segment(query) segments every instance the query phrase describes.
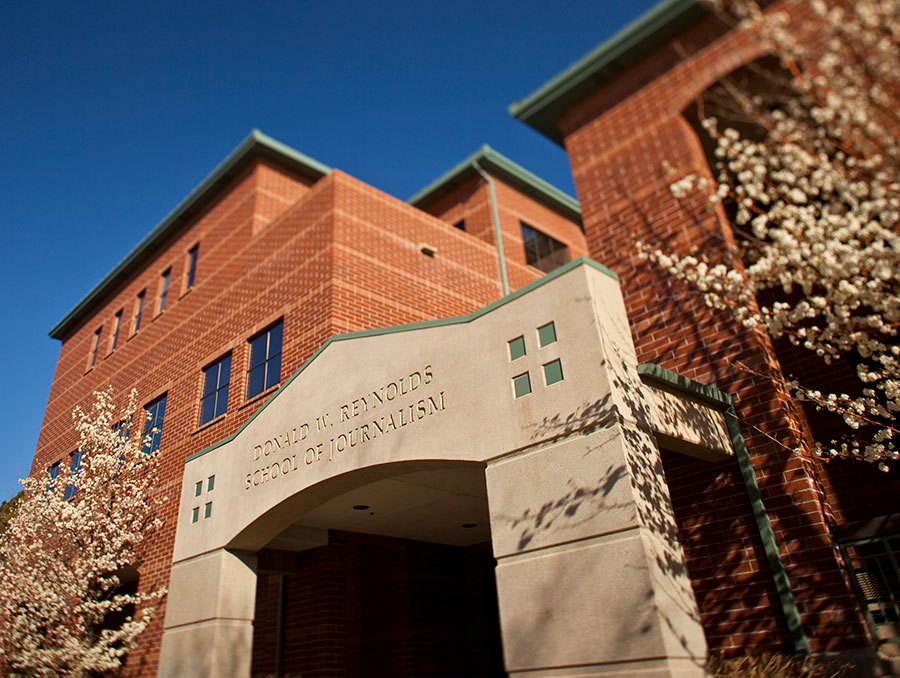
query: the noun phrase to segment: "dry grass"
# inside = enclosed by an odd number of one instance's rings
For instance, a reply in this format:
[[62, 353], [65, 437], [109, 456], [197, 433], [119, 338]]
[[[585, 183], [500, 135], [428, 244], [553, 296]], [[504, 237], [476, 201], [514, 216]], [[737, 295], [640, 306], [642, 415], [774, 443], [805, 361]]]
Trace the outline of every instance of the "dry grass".
[[761, 654], [727, 658], [711, 657], [708, 666], [716, 678], [838, 678], [853, 666], [847, 664], [837, 667], [835, 665], [810, 656], [800, 657], [771, 653], [761, 653]]

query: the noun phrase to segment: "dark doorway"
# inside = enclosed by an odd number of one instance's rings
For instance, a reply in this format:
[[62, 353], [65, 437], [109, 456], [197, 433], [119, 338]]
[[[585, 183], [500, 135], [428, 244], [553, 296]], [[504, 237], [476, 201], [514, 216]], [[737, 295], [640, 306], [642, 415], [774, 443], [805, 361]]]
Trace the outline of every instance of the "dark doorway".
[[274, 675], [279, 658], [281, 675], [300, 675], [304, 678], [335, 676], [377, 678], [483, 676], [504, 676], [493, 558], [489, 542], [466, 547], [331, 530], [328, 545], [299, 553], [296, 573], [286, 575], [261, 573], [258, 579], [252, 674]]

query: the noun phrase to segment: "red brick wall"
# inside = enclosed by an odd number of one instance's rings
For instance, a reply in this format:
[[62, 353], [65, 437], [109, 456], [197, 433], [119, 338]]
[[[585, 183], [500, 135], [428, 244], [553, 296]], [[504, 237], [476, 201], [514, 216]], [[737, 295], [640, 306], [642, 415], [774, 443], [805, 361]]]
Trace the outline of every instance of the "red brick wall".
[[[163, 510], [166, 523], [158, 538], [147, 544], [141, 572], [141, 586], [167, 586], [172, 554], [184, 458], [235, 431], [265, 399], [265, 393], [247, 402], [244, 398], [250, 337], [280, 318], [284, 323], [282, 379], [295, 372], [331, 334], [468, 313], [502, 296], [494, 247], [336, 170], [310, 188], [265, 161], [248, 168], [199, 216], [182, 227], [154, 256], [106, 299], [63, 341], [31, 472], [42, 473], [53, 461], [67, 459], [78, 443], [70, 421], [73, 407], [90, 404], [92, 391], [112, 385], [122, 402], [132, 387], [138, 388], [142, 404], [168, 393], [163, 430], [160, 492], [170, 499]], [[203, 368], [230, 351], [233, 355], [227, 414], [202, 427], [197, 426]], [[156, 669], [165, 603], [128, 662], [130, 675], [153, 675]], [[195, 286], [182, 294], [187, 250], [200, 243]], [[171, 281], [166, 309], [155, 318], [158, 276], [171, 266]], [[124, 322], [116, 351], [105, 354], [113, 316], [121, 307]], [[141, 329], [132, 336], [131, 323], [136, 293], [148, 289]], [[86, 369], [94, 331], [102, 324], [104, 333], [96, 366]], [[510, 261], [519, 286], [540, 277], [536, 270]], [[421, 241], [439, 248], [433, 259], [418, 251]]]
[[[836, 484], [820, 481], [820, 463], [800, 457], [791, 450], [809, 441], [802, 412], [778, 384], [781, 373], [771, 341], [760, 331], [749, 331], [705, 307], [698, 293], [637, 258], [636, 239], [675, 252], [695, 250], [714, 255], [733, 240], [722, 213], [709, 213], [697, 199], [675, 200], [667, 189], [672, 180], [663, 169], [664, 160], [681, 172], [710, 173], [699, 140], [681, 114], [704, 89], [727, 73], [762, 53], [752, 36], [725, 31], [715, 18], [708, 18], [679, 36], [679, 45], [661, 47], [563, 113], [557, 120], [564, 136], [583, 213], [588, 246], [593, 257], [619, 273], [640, 362], [652, 362], [702, 382], [713, 382], [735, 396], [743, 433], [750, 449], [755, 471], [814, 651], [867, 645], [867, 632], [831, 535], [834, 517], [828, 493]], [[751, 642], [755, 648], [784, 648], [784, 620], [770, 584], [771, 574], [762, 556], [743, 487], [733, 462], [714, 465], [669, 456], [665, 466], [711, 651], [735, 651]]]
[[[584, 234], [579, 226], [556, 212], [530, 198], [500, 179], [493, 177], [505, 258], [520, 265], [516, 267], [508, 266], [509, 287], [514, 290], [530, 281], [520, 226], [521, 221], [567, 245], [570, 259], [589, 255]], [[479, 177], [474, 177], [427, 207], [426, 211], [454, 225], [461, 219], [465, 219], [467, 233], [493, 245], [496, 241], [493, 222], [489, 188], [486, 182]]]

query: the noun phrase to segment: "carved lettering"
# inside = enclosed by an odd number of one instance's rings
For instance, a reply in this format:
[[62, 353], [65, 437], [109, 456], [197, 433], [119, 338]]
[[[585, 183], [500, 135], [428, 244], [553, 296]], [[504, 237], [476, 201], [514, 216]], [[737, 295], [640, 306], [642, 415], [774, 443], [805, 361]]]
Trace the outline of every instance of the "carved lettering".
[[[305, 422], [272, 435], [267, 439], [252, 445], [252, 461], [260, 464], [245, 476], [245, 489], [251, 489], [286, 476], [298, 469], [297, 455], [279, 454], [287, 451], [294, 445], [304, 442], [303, 452], [299, 454], [305, 467], [321, 461], [330, 462], [350, 451], [357, 455], [357, 449], [372, 441], [444, 411], [446, 407], [444, 391], [421, 393], [418, 397], [409, 395], [432, 384], [435, 380], [432, 365], [428, 364], [422, 367], [337, 405], [337, 411], [326, 412], [314, 417], [314, 428], [317, 435], [336, 427], [328, 420], [332, 414], [336, 414], [338, 423], [350, 422], [346, 428], [318, 441], [305, 442], [310, 435], [311, 424]], [[277, 458], [260, 463], [265, 458], [277, 454]]]

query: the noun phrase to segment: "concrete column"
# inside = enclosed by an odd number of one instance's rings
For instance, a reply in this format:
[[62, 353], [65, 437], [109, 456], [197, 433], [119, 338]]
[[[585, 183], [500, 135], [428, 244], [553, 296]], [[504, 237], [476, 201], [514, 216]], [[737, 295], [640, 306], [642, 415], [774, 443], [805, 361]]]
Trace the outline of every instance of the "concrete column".
[[515, 676], [641, 676], [647, 678], [704, 675], [706, 644], [680, 547], [658, 451], [652, 436], [629, 424], [614, 421], [593, 430], [580, 432], [560, 441], [500, 458], [489, 464], [486, 473], [494, 553], [499, 562], [496, 573], [506, 671]]
[[256, 554], [219, 549], [174, 564], [171, 574], [158, 676], [168, 678], [209, 678], [228, 676], [237, 678], [250, 676], [256, 588]]

